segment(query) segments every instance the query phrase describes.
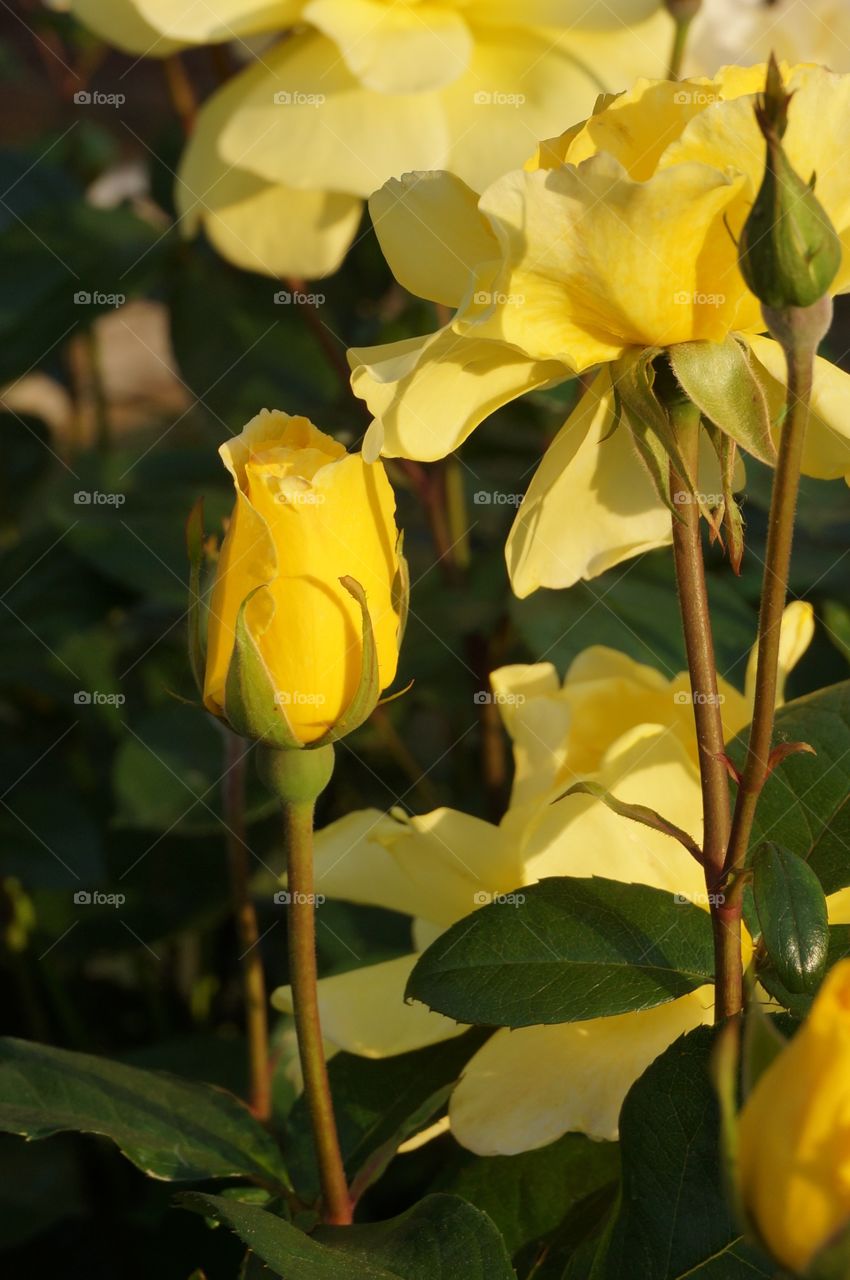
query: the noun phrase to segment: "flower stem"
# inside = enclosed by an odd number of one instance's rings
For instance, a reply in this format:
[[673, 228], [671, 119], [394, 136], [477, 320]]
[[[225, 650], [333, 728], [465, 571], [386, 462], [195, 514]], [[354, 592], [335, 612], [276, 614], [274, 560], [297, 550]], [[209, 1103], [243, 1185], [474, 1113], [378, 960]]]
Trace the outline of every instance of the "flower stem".
[[323, 1197], [323, 1220], [328, 1224], [345, 1225], [352, 1221], [352, 1205], [341, 1155], [325, 1057], [318, 1002], [313, 863], [313, 827], [314, 805], [312, 801], [283, 803], [290, 901], [288, 908], [288, 934], [290, 981], [305, 1096], [310, 1117]]
[[673, 43], [668, 70], [668, 79], [675, 81], [679, 79], [683, 65], [689, 31], [693, 20], [700, 8], [701, 0], [667, 0], [667, 7], [675, 22]]
[[[725, 746], [704, 563], [698, 502], [681, 503], [680, 519], [673, 519], [674, 561], [689, 673], [698, 748], [704, 824], [703, 852], [714, 939], [715, 961], [715, 1019], [719, 1022], [740, 1011], [743, 981], [739, 905], [730, 910], [729, 903], [720, 900], [730, 823], [729, 784], [723, 755]], [[700, 426], [700, 411], [688, 401], [678, 400], [669, 407], [680, 447], [694, 477], [698, 469]], [[687, 484], [671, 466], [670, 492], [687, 494]]]
[[266, 984], [259, 942], [259, 934], [256, 910], [250, 894], [248, 848], [245, 837], [245, 749], [240, 739], [228, 730], [226, 734], [226, 770], [223, 781], [223, 803], [234, 914], [241, 952], [247, 1042], [248, 1043], [251, 1111], [261, 1122], [267, 1121], [271, 1114], [271, 1072], [270, 1068]]
[[737, 796], [725, 869], [727, 875], [737, 872], [745, 865], [757, 804], [770, 771], [770, 756], [774, 727], [782, 620], [787, 594], [797, 501], [817, 342], [796, 339], [791, 332], [781, 333], [787, 364], [787, 399], [773, 484], [760, 612], [754, 704], [747, 754]]

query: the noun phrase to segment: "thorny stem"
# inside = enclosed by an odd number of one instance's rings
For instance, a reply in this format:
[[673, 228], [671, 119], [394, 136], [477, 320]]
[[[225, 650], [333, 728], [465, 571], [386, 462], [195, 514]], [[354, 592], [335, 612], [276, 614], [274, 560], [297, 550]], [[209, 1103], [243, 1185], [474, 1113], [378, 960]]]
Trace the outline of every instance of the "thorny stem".
[[287, 856], [287, 879], [290, 898], [288, 909], [288, 936], [290, 980], [305, 1097], [310, 1117], [323, 1197], [323, 1220], [332, 1225], [346, 1225], [352, 1222], [352, 1204], [341, 1155], [324, 1050], [318, 1002], [313, 861], [313, 826], [314, 804], [310, 802], [283, 803]]
[[244, 748], [239, 738], [228, 730], [226, 734], [226, 770], [223, 781], [223, 803], [234, 914], [241, 953], [246, 1030], [248, 1049], [251, 1110], [260, 1121], [266, 1122], [271, 1116], [271, 1083], [266, 986], [262, 958], [259, 946], [259, 934], [256, 910], [250, 894], [249, 853], [245, 838], [245, 765]]
[[[759, 622], [759, 634], [753, 714], [746, 759], [738, 790], [725, 869], [727, 876], [740, 871], [745, 864], [758, 800], [770, 772], [770, 755], [773, 737], [778, 676], [782, 619], [786, 601], [797, 503], [809, 402], [813, 383], [815, 347], [810, 343], [791, 341], [785, 348], [788, 375], [787, 402], [773, 484]], [[741, 883], [739, 878], [734, 891], [740, 898]]]
[[[722, 884], [730, 826], [729, 784], [724, 759], [724, 736], [702, 546], [699, 504], [693, 500], [679, 503], [681, 519], [672, 519], [674, 558], [698, 745], [704, 824], [703, 855], [713, 930], [715, 957], [715, 1020], [721, 1022], [741, 1009], [743, 984], [740, 903], [732, 906], [723, 899]], [[687, 460], [692, 475], [697, 476], [699, 451], [700, 413], [690, 402], [679, 400], [670, 409], [681, 451]], [[671, 466], [670, 485], [672, 494], [690, 497], [684, 480]]]

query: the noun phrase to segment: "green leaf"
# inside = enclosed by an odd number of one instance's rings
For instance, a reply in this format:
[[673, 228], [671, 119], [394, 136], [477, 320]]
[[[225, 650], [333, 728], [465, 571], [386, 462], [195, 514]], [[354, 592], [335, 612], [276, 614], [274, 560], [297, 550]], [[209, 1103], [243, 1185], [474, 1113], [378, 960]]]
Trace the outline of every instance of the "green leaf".
[[797, 855], [772, 842], [765, 842], [757, 848], [752, 861], [754, 901], [762, 933], [762, 941], [779, 979], [789, 991], [800, 994], [811, 992], [818, 986], [825, 968], [829, 943], [829, 929], [826, 900], [820, 882], [811, 867]]
[[511, 1027], [578, 1021], [658, 1006], [713, 980], [713, 954], [709, 914], [659, 889], [600, 878], [548, 878], [479, 910], [447, 929], [423, 954], [411, 974], [406, 994], [460, 1022]]
[[192, 1083], [164, 1073], [146, 1071], [109, 1060], [10, 1038], [0, 1039], [0, 1130], [36, 1140], [64, 1131], [95, 1133], [110, 1138], [137, 1167], [152, 1177], [168, 1180], [195, 1180], [240, 1176], [276, 1190], [288, 1186], [286, 1172], [274, 1141], [253, 1118], [245, 1105], [228, 1093], [208, 1085]]
[[574, 794], [589, 795], [599, 800], [617, 815], [651, 828], [678, 841], [700, 865], [704, 865], [703, 853], [699, 846], [689, 834], [651, 808], [638, 804], [632, 804], [619, 800], [599, 784], [584, 780], [571, 786], [559, 799]]
[[770, 415], [766, 393], [757, 376], [752, 355], [747, 347], [730, 335], [724, 342], [697, 341], [675, 345], [669, 349], [669, 358], [678, 381], [689, 398], [710, 421], [748, 453], [769, 465], [775, 465], [776, 451], [771, 434]]
[[[328, 1069], [343, 1161], [352, 1189], [358, 1196], [383, 1173], [401, 1143], [425, 1126], [443, 1108], [465, 1065], [487, 1037], [480, 1031], [470, 1031], [460, 1037], [415, 1051], [377, 1060], [342, 1052], [330, 1059]], [[318, 1195], [319, 1187], [308, 1109], [302, 1093], [292, 1108], [286, 1145], [288, 1165], [297, 1191], [310, 1199]]]
[[313, 1236], [307, 1236], [291, 1224], [262, 1209], [198, 1193], [185, 1193], [178, 1198], [181, 1205], [230, 1227], [274, 1273], [288, 1280], [515, 1280], [503, 1241], [487, 1216], [457, 1197], [438, 1195], [429, 1196], [399, 1217], [380, 1223], [318, 1229]]
[[[850, 681], [845, 681], [785, 705], [777, 714], [774, 742], [807, 742], [813, 747], [817, 755], [797, 754], [788, 757], [772, 774], [762, 792], [753, 828], [752, 847], [766, 840], [780, 841], [783, 847], [805, 859], [816, 873], [827, 895], [850, 885], [850, 812], [847, 762], [850, 751]], [[728, 752], [737, 765], [744, 761], [748, 729], [731, 743]]]
[[545, 1147], [516, 1155], [482, 1158], [460, 1148], [433, 1185], [433, 1189], [458, 1195], [486, 1213], [502, 1233], [511, 1256], [528, 1243], [556, 1230], [580, 1203], [603, 1189], [616, 1184], [619, 1174], [619, 1149], [615, 1143], [593, 1141], [579, 1133], [570, 1133]]
[[733, 1218], [724, 1190], [720, 1156], [720, 1126], [718, 1106], [708, 1073], [714, 1034], [710, 1028], [700, 1028], [677, 1041], [654, 1062], [628, 1093], [621, 1113], [620, 1132], [623, 1167], [623, 1192], [621, 1210], [613, 1231], [604, 1271], [604, 1280], [758, 1280], [772, 1280], [776, 1268], [745, 1240]]

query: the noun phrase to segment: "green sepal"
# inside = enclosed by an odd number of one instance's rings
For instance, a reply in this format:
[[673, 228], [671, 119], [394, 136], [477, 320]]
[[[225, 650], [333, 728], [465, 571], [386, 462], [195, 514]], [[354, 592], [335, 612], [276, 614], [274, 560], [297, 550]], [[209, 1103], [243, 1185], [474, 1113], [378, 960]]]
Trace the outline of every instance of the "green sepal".
[[360, 679], [358, 687], [346, 710], [332, 728], [310, 746], [314, 748], [334, 743], [353, 731], [366, 721], [377, 705], [380, 697], [380, 681], [376, 643], [365, 591], [360, 583], [353, 577], [347, 575], [339, 578], [342, 587], [360, 604], [362, 623], [362, 654]]
[[203, 696], [206, 654], [205, 649], [205, 605], [202, 594], [201, 582], [204, 559], [204, 500], [200, 497], [190, 511], [185, 527], [185, 539], [190, 568], [189, 586], [188, 637], [190, 667], [199, 693]]
[[740, 576], [745, 547], [744, 524], [743, 513], [735, 497], [735, 477], [738, 449], [736, 441], [712, 423], [706, 422], [705, 427], [718, 459], [722, 490], [722, 531], [725, 549], [734, 572]]
[[770, 413], [765, 389], [757, 374], [754, 359], [748, 347], [731, 335], [722, 342], [697, 341], [674, 345], [669, 350], [669, 359], [678, 382], [688, 397], [700, 410], [704, 417], [714, 424], [748, 453], [765, 464], [775, 466], [776, 450], [771, 431]]
[[754, 988], [754, 979], [748, 975], [750, 989], [747, 1002], [743, 1033], [741, 1082], [744, 1102], [750, 1096], [761, 1077], [781, 1053], [788, 1043], [777, 1026], [775, 1020], [766, 1013]]
[[697, 843], [686, 831], [667, 820], [655, 810], [643, 805], [620, 801], [599, 784], [589, 781], [583, 781], [575, 784], [559, 796], [553, 803], [572, 795], [583, 794], [598, 800], [617, 815], [631, 820], [648, 827], [677, 840], [695, 859], [700, 865], [704, 865], [703, 852]]
[[710, 1074], [717, 1096], [720, 1115], [720, 1136], [721, 1160], [726, 1191], [739, 1223], [746, 1221], [740, 1182], [738, 1104], [741, 1029], [739, 1019], [729, 1019], [717, 1030], [710, 1060]]
[[398, 569], [393, 581], [391, 597], [392, 605], [399, 618], [397, 641], [399, 650], [401, 649], [409, 615], [410, 582], [409, 565], [403, 553], [404, 537], [403, 531], [399, 531], [397, 543], [397, 549]]
[[295, 734], [278, 699], [273, 680], [246, 622], [246, 611], [250, 602], [258, 592], [267, 589], [261, 586], [254, 589], [242, 602], [236, 620], [234, 644], [225, 684], [225, 715], [232, 729], [240, 735], [279, 749], [302, 749], [304, 745]]
[[762, 943], [773, 968], [784, 987], [793, 994], [811, 994], [820, 983], [828, 959], [829, 931], [827, 906], [823, 888], [815, 872], [804, 859], [772, 842], [766, 841], [757, 847], [752, 859], [753, 895], [761, 932]]

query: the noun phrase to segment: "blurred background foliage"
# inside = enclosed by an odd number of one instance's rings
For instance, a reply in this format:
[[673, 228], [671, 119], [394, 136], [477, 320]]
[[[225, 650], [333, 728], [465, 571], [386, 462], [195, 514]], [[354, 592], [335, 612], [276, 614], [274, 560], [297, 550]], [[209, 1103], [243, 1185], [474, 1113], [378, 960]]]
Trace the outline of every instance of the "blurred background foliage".
[[[345, 384], [344, 347], [413, 335], [433, 327], [432, 309], [395, 286], [367, 223], [341, 273], [307, 288], [325, 299], [316, 307], [275, 300], [294, 284], [241, 273], [174, 228], [170, 184], [184, 132], [162, 66], [108, 52], [60, 14], [32, 4], [0, 19], [4, 135], [0, 166], [0, 603], [0, 778], [0, 952], [5, 1032], [216, 1082], [245, 1094], [238, 948], [230, 913], [220, 794], [224, 762], [221, 733], [196, 707], [185, 654], [186, 568], [182, 526], [196, 498], [205, 496], [207, 529], [219, 535], [232, 495], [215, 449], [263, 406], [301, 413], [356, 446], [367, 420]], [[505, 805], [511, 772], [496, 707], [476, 700], [492, 668], [510, 661], [550, 660], [561, 670], [588, 644], [610, 644], [673, 675], [684, 663], [669, 556], [651, 554], [566, 592], [511, 599], [502, 553], [515, 502], [576, 392], [563, 388], [508, 407], [473, 436], [460, 457], [430, 468], [391, 466], [413, 579], [412, 609], [398, 684], [414, 686], [341, 747], [334, 785], [321, 804], [321, 823], [366, 805], [421, 811], [448, 804], [497, 818]], [[193, 1215], [167, 1213], [173, 1189], [147, 1180], [102, 1141], [69, 1134], [40, 1144], [0, 1139], [0, 1234], [10, 1278], [60, 1265], [66, 1277], [187, 1277], [199, 1264], [211, 1280], [236, 1274], [241, 1247]], [[816, 642], [793, 676], [792, 696], [848, 676], [850, 633], [847, 585], [850, 532], [844, 485], [805, 482], [792, 588], [814, 601], [820, 623]], [[426, 1189], [458, 1190], [486, 1208], [500, 1179], [546, 1180], [582, 1139], [511, 1161], [478, 1161], [445, 1138], [396, 1162], [370, 1194], [377, 1213], [397, 1212]], [[769, 479], [752, 464], [746, 490], [748, 550], [740, 583], [715, 549], [710, 568], [720, 670], [740, 687], [754, 635]], [[330, 902], [319, 915], [320, 970], [328, 973], [407, 951], [407, 922], [391, 913]], [[283, 851], [271, 807], [251, 774], [247, 809], [263, 952], [270, 988], [285, 980], [285, 927], [272, 899]], [[283, 1020], [276, 1028], [278, 1122], [291, 1104], [291, 1036]], [[515, 1248], [556, 1225], [540, 1196], [536, 1221], [501, 1222]], [[216, 67], [203, 50], [185, 57], [185, 69], [199, 97], [216, 83]], [[830, 355], [847, 366], [847, 309], [830, 338]], [[126, 895], [123, 907], [75, 904], [80, 890]], [[120, 107], [73, 101], [82, 86], [127, 98]], [[598, 1156], [600, 1187], [611, 1173], [610, 1156]], [[74, 500], [80, 494], [112, 495], [108, 502]]]

